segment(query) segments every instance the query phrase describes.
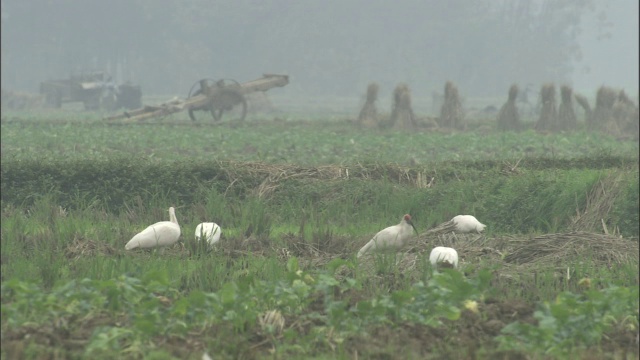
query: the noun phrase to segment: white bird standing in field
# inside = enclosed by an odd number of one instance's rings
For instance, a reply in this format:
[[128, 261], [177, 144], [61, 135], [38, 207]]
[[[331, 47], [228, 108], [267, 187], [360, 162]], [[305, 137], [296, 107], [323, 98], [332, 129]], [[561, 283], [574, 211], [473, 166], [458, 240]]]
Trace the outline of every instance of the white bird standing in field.
[[221, 229], [217, 223], [211, 222], [205, 222], [198, 224], [195, 230], [195, 237], [196, 241], [200, 241], [204, 238], [207, 242], [209, 247], [213, 246], [213, 245], [219, 241], [221, 234]]
[[430, 254], [429, 259], [433, 267], [454, 268], [458, 268], [458, 255], [456, 250], [452, 248], [448, 247], [444, 247], [438, 246], [433, 249]]
[[401, 249], [410, 237], [413, 231], [417, 232], [411, 220], [411, 216], [407, 213], [398, 225], [388, 227], [380, 231], [364, 246], [358, 252], [357, 257], [360, 257], [370, 251], [377, 251], [389, 249]]
[[136, 235], [125, 245], [125, 249], [129, 250], [137, 248], [150, 248], [159, 247], [163, 248], [174, 244], [177, 242], [181, 232], [175, 213], [174, 207], [169, 207], [170, 221], [161, 221], [151, 225]]
[[452, 220], [456, 226], [456, 232], [463, 233], [469, 233], [474, 232], [479, 233], [483, 232], [486, 226], [478, 221], [474, 216], [470, 215], [456, 215]]

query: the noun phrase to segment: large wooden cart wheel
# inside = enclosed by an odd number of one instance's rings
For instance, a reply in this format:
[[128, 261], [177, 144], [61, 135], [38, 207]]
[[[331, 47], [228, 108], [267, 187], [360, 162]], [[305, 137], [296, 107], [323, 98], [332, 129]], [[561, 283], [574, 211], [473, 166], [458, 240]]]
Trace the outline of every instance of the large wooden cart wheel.
[[[204, 79], [195, 83], [191, 88], [189, 92], [188, 98], [194, 97], [203, 94], [204, 90], [202, 86], [203, 82], [210, 92], [211, 100], [208, 106], [199, 109], [191, 108], [187, 111], [192, 121], [196, 121], [195, 112], [197, 110], [209, 111], [216, 122], [220, 121], [224, 112], [231, 112], [234, 108], [239, 110], [239, 120], [242, 121], [246, 118], [247, 108], [247, 103], [245, 98], [240, 91], [240, 85], [237, 81], [230, 79], [223, 79], [215, 81], [211, 79]], [[200, 88], [193, 90], [200, 84]]]

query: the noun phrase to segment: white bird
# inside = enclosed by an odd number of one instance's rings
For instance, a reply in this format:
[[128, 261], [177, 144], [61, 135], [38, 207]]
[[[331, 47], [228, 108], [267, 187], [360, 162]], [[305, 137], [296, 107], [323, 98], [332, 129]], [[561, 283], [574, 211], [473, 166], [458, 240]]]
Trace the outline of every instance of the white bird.
[[137, 248], [147, 248], [162, 247], [162, 248], [173, 245], [177, 242], [181, 232], [175, 213], [174, 207], [169, 207], [170, 221], [161, 221], [151, 225], [136, 235], [125, 245], [125, 249], [129, 250]]
[[468, 233], [475, 232], [479, 233], [483, 232], [486, 226], [478, 221], [474, 216], [470, 215], [456, 215], [452, 220], [456, 226], [456, 231], [460, 233]]
[[412, 234], [412, 230], [417, 232], [411, 220], [411, 216], [407, 213], [398, 225], [388, 227], [380, 231], [364, 246], [358, 252], [357, 257], [360, 257], [370, 251], [376, 251], [390, 249], [399, 249], [403, 247]]
[[221, 228], [216, 223], [210, 222], [205, 222], [197, 225], [195, 232], [195, 237], [196, 241], [200, 241], [204, 238], [207, 242], [210, 247], [219, 241], [221, 234]]
[[456, 250], [452, 248], [448, 247], [444, 247], [438, 246], [433, 249], [430, 254], [429, 259], [433, 267], [458, 268], [458, 255]]

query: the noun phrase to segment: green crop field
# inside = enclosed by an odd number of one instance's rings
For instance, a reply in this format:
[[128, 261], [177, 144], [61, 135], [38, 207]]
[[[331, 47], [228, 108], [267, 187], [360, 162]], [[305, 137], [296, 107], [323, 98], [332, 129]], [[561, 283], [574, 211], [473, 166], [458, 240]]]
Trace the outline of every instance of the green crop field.
[[[133, 124], [109, 123], [90, 113], [59, 111], [53, 112], [3, 112], [1, 124], [1, 189], [2, 357], [9, 359], [71, 359], [90, 358], [201, 359], [205, 352], [215, 359], [467, 359], [544, 359], [548, 358], [633, 359], [638, 357], [639, 143], [585, 130], [544, 135], [529, 128], [521, 132], [496, 132], [494, 120], [473, 121], [466, 131], [363, 129], [338, 116], [298, 115], [252, 116], [244, 122], [203, 120], [193, 123], [184, 114]], [[378, 230], [397, 223], [408, 212], [419, 231], [403, 251], [356, 258], [355, 254]], [[154, 222], [168, 220], [168, 208], [173, 205], [181, 230], [180, 242], [167, 250], [124, 250], [131, 237]], [[457, 214], [473, 214], [488, 227], [483, 234], [458, 234], [434, 230]], [[460, 256], [460, 269], [435, 271], [429, 263], [429, 253], [434, 246], [454, 246]], [[212, 250], [193, 240], [196, 224], [212, 220], [222, 227], [221, 241]]]

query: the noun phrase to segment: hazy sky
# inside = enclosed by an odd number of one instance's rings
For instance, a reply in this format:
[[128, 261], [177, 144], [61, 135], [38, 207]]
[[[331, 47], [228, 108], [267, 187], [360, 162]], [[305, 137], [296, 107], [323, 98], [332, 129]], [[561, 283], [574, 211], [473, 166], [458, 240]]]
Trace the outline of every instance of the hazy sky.
[[[598, 39], [598, 34], [602, 31], [593, 27], [584, 27], [580, 37], [583, 57], [581, 61], [577, 63], [573, 76], [573, 84], [576, 89], [592, 89], [603, 84], [619, 88], [626, 88], [630, 94], [637, 95], [639, 84], [639, 34], [640, 30], [639, 19], [639, 0], [597, 0], [598, 8], [605, 11], [608, 21], [612, 22], [611, 27], [602, 30], [610, 33], [611, 37]], [[594, 24], [593, 18], [599, 16], [600, 11], [588, 15], [590, 16], [583, 21]]]
[[[415, 96], [428, 97], [435, 91], [442, 92], [445, 81], [452, 80], [466, 96], [504, 96], [512, 83], [533, 85], [534, 90], [545, 82], [570, 83], [576, 92], [593, 96], [600, 85], [623, 88], [634, 97], [638, 94], [639, 45], [638, 0], [592, 0], [596, 11], [587, 11], [583, 1], [533, 0], [469, 0], [428, 1], [346, 0], [301, 2], [285, 0], [244, 1], [168, 0], [57, 0], [2, 0], [2, 87], [6, 90], [37, 91], [40, 82], [49, 79], [61, 79], [80, 69], [94, 68], [107, 70], [121, 80], [130, 80], [142, 86], [144, 94], [184, 94], [195, 81], [204, 77], [233, 78], [242, 82], [257, 78], [264, 72], [288, 73], [292, 83], [277, 92], [289, 96], [360, 96], [370, 81], [381, 83], [381, 94], [390, 94], [397, 83], [406, 82]], [[582, 58], [570, 63], [574, 42], [555, 41], [573, 29], [576, 8], [584, 12], [578, 45], [582, 53]]]

